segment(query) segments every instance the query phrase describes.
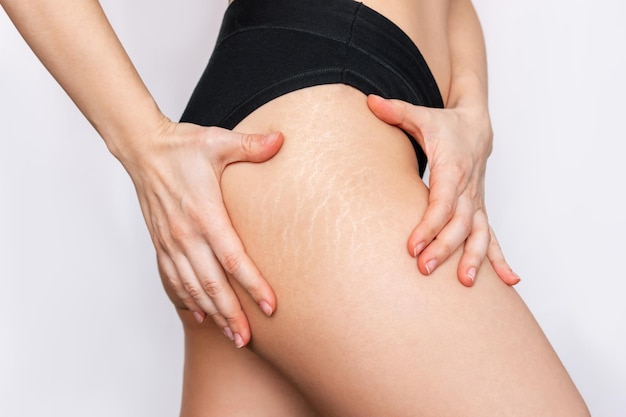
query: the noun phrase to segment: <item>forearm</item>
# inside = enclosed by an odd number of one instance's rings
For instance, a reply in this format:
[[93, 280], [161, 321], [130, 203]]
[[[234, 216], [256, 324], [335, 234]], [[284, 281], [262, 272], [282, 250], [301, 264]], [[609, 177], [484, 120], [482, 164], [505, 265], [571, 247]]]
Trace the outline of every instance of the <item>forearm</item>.
[[0, 0], [0, 3], [34, 52], [104, 139], [108, 147], [116, 156], [133, 146], [150, 132], [154, 131], [165, 119], [135, 69], [114, 32], [97, 0]]
[[448, 100], [448, 107], [457, 107], [461, 105], [469, 105], [481, 107], [487, 112], [487, 68], [484, 38], [478, 17], [470, 0], [451, 0], [448, 24], [448, 36], [451, 58], [451, 82]]

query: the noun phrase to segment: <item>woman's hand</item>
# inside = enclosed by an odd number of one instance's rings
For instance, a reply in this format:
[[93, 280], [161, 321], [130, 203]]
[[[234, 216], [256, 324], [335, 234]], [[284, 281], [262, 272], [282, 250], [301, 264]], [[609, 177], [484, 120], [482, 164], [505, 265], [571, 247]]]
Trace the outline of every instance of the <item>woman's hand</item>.
[[266, 315], [270, 316], [276, 308], [276, 298], [271, 288], [247, 254], [231, 223], [222, 199], [220, 184], [221, 175], [228, 164], [239, 161], [262, 162], [274, 156], [284, 142], [281, 134], [261, 135], [242, 134], [215, 127], [203, 127], [186, 123], [177, 124], [165, 119], [157, 135], [129, 151], [116, 153], [133, 180], [145, 220], [157, 253], [159, 267], [166, 283], [200, 322], [209, 315], [238, 348], [250, 341], [250, 327], [239, 301], [227, 278], [227, 273], [245, 288]]
[[368, 104], [372, 112], [383, 121], [403, 129], [416, 139], [426, 154], [430, 165], [429, 187], [430, 191], [428, 207], [422, 219], [408, 239], [408, 251], [418, 259], [418, 268], [422, 274], [430, 274], [464, 243], [464, 248], [457, 272], [460, 282], [467, 286], [471, 286], [486, 255], [499, 277], [508, 285], [515, 285], [520, 279], [511, 269], [505, 260], [496, 238], [488, 223], [484, 201], [484, 185], [486, 162], [491, 151], [492, 133], [489, 116], [485, 109], [466, 107], [462, 108], [438, 109], [417, 106], [398, 100], [386, 100], [376, 96], [368, 96]]

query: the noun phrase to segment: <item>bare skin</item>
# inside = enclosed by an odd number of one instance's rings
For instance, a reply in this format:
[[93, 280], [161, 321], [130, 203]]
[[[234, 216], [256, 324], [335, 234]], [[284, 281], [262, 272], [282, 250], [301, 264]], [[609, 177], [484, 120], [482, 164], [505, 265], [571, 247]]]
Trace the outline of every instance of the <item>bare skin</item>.
[[[278, 98], [250, 114], [235, 130], [247, 132], [283, 131], [286, 140], [278, 155], [263, 164], [232, 163], [223, 173], [222, 189], [229, 214], [249, 253], [271, 285], [281, 303], [270, 320], [256, 310], [254, 302], [233, 282], [255, 334], [246, 353], [216, 359], [218, 352], [234, 352], [232, 345], [218, 343], [219, 330], [201, 332], [187, 311], [179, 310], [186, 334], [185, 391], [182, 416], [240, 415], [309, 416], [589, 416], [586, 406], [546, 338], [516, 292], [502, 282], [489, 262], [481, 264], [473, 289], [457, 285], [457, 270], [464, 248], [459, 249], [426, 278], [405, 249], [407, 234], [426, 213], [430, 192], [419, 177], [412, 148], [403, 132], [373, 116], [365, 95], [347, 86], [333, 85], [304, 89]], [[447, 19], [447, 2], [400, 2], [365, 2], [392, 19], [416, 41], [433, 70], [444, 96], [450, 98], [452, 66], [445, 32], [436, 26]], [[220, 386], [234, 387], [253, 381], [264, 394], [253, 406], [237, 400], [248, 387], [220, 390]], [[209, 400], [216, 394], [237, 406], [225, 410]], [[238, 369], [230, 379], [228, 369]]]
[[[250, 349], [288, 377], [323, 416], [588, 416], [585, 405], [544, 335], [514, 290], [501, 282], [488, 263], [482, 265], [476, 284], [471, 290], [458, 285], [455, 272], [460, 250], [428, 278], [421, 275], [403, 249], [406, 232], [426, 207], [428, 191], [418, 176], [410, 144], [402, 132], [379, 121], [368, 112], [364, 95], [346, 86], [323, 86], [292, 93], [267, 104], [242, 122], [240, 129], [282, 129], [286, 139], [280, 154], [263, 165], [237, 164], [226, 169], [222, 183], [226, 203], [237, 230], [281, 301], [273, 318], [267, 319], [253, 311], [253, 303], [239, 290], [255, 334]], [[206, 342], [207, 334], [191, 333], [192, 319], [182, 314], [187, 336], [187, 348], [197, 354], [186, 360], [186, 386], [200, 387], [218, 382], [201, 371], [217, 347]], [[210, 404], [197, 403], [183, 405], [184, 416], [214, 415]], [[211, 364], [212, 373], [233, 364], [221, 362]], [[250, 371], [249, 378], [258, 382], [261, 377]], [[291, 407], [296, 395], [283, 399]], [[243, 414], [256, 415], [257, 407]], [[313, 101], [326, 104], [310, 108]]]
[[[276, 308], [276, 298], [270, 286], [246, 252], [230, 221], [222, 200], [220, 178], [225, 165], [237, 161], [262, 161], [274, 156], [282, 143], [282, 136], [276, 133], [266, 136], [255, 134], [244, 135], [224, 129], [171, 122], [159, 109], [120, 43], [97, 0], [0, 0], [2, 6], [34, 52], [101, 135], [110, 151], [122, 164], [133, 181], [145, 221], [156, 251], [158, 263], [169, 287], [201, 323], [209, 315], [237, 347], [247, 345], [251, 335], [248, 320], [226, 275], [230, 274], [246, 289], [266, 315], [271, 316]], [[430, 189], [428, 209], [408, 238], [407, 251], [417, 259], [417, 266], [423, 274], [430, 274], [458, 248], [465, 247], [457, 268], [458, 281], [467, 286], [472, 286], [483, 259], [488, 258], [503, 282], [513, 286], [519, 279], [507, 264], [488, 223], [484, 205], [484, 172], [492, 141], [491, 127], [486, 104], [486, 69], [481, 29], [469, 0], [451, 0], [447, 2], [424, 1], [415, 3], [397, 2], [368, 3], [393, 19], [415, 39], [429, 35], [424, 47], [448, 104], [447, 110], [433, 110], [400, 103], [369, 102], [371, 111], [383, 120], [413, 133], [426, 153], [430, 163]]]
[[[314, 415], [313, 407], [325, 415], [587, 415], [582, 401], [530, 314], [507, 284], [517, 282], [490, 237], [482, 202], [482, 181], [491, 138], [486, 105], [486, 75], [481, 37], [468, 0], [374, 1], [366, 3], [399, 24], [420, 46], [446, 99], [448, 109], [436, 112], [370, 99], [368, 108], [363, 95], [343, 85], [311, 88], [281, 97], [252, 113], [238, 128], [251, 133], [285, 132], [286, 149], [268, 166], [233, 164], [223, 176], [224, 197], [237, 232], [282, 301], [277, 308], [275, 294], [243, 250], [221, 205], [220, 178], [225, 165], [242, 160], [261, 162], [271, 157], [283, 142], [279, 136], [246, 136], [219, 129], [172, 123], [160, 111], [140, 79], [95, 0], [0, 0], [25, 39], [105, 140], [134, 181], [165, 279], [186, 328], [186, 367], [183, 415]], [[414, 129], [431, 162], [431, 178], [453, 175], [429, 192], [416, 174], [414, 157], [405, 136], [390, 124]], [[241, 347], [251, 338], [246, 314], [256, 331], [251, 349], [233, 354], [233, 345], [216, 341], [220, 332], [208, 324], [196, 325], [207, 313]], [[449, 151], [439, 152], [449, 140], [438, 134], [456, 124], [467, 134]], [[333, 102], [315, 109], [300, 107], [304, 96], [311, 103]], [[467, 286], [478, 283], [472, 292], [453, 283], [456, 275]], [[225, 282], [226, 271], [246, 312]], [[480, 265], [486, 254], [502, 281], [498, 281], [489, 265]], [[276, 311], [276, 321], [265, 317]]]

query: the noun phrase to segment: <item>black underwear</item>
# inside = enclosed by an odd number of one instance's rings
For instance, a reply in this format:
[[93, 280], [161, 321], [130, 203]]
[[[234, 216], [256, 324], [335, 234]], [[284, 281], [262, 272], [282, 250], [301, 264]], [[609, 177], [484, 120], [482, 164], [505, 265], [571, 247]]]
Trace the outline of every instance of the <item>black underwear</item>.
[[[215, 49], [207, 67], [192, 95], [181, 121], [232, 129], [250, 113], [271, 100], [299, 89], [318, 85], [339, 83], [349, 85], [367, 94], [375, 94], [388, 98], [397, 98], [414, 104], [442, 108], [443, 103], [438, 87], [423, 57], [413, 42], [399, 27], [382, 15], [362, 4], [351, 0], [234, 0], [225, 13]], [[409, 136], [414, 147], [422, 176], [426, 165], [426, 156], [415, 140]]]

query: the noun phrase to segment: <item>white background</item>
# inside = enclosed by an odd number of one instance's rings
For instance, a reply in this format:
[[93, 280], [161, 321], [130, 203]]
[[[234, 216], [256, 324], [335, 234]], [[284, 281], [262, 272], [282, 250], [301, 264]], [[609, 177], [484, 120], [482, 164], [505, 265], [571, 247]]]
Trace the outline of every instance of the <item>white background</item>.
[[[4, 14], [0, 12], [0, 416], [174, 416], [178, 413], [182, 360], [182, 331], [157, 279], [152, 248], [128, 177], [84, 118], [32, 54]], [[524, 279], [518, 288], [556, 349], [596, 417], [626, 417], [626, 273], [623, 266], [626, 256], [625, 145], [626, 93], [626, 7], [621, 0], [578, 1], [566, 0], [475, 0], [487, 37], [491, 83], [491, 106], [496, 138], [487, 178], [488, 205], [492, 223], [510, 262]], [[116, 30], [162, 110], [173, 119], [178, 119], [210, 53], [226, 1], [190, 0], [175, 2], [104, 0], [104, 5]]]

